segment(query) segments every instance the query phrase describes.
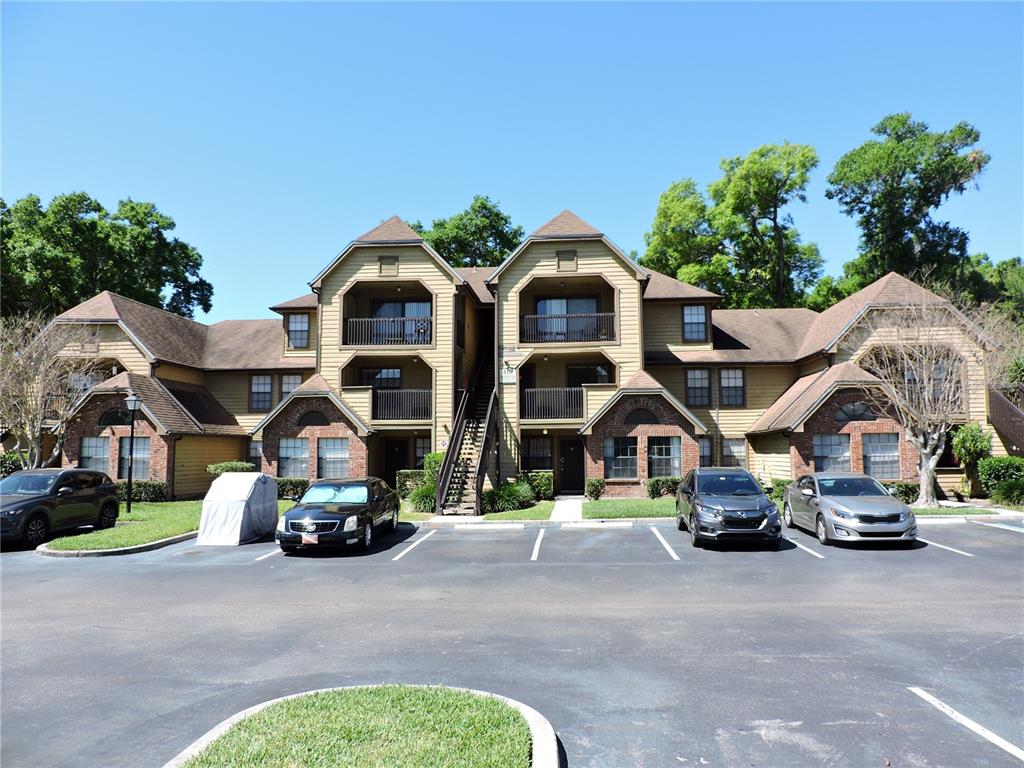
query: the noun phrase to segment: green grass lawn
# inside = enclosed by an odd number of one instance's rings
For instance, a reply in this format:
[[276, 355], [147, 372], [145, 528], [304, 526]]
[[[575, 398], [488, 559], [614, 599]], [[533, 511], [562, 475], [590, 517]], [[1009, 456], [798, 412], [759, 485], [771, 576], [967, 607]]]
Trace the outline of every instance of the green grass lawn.
[[[66, 551], [107, 549], [125, 547], [148, 543], [198, 529], [202, 506], [202, 500], [168, 502], [133, 502], [131, 515], [126, 515], [123, 502], [117, 525], [113, 528], [57, 538], [48, 544], [51, 549]], [[278, 508], [280, 514], [295, 504], [290, 501], [278, 501]]]
[[408, 499], [400, 501], [400, 522], [417, 522], [430, 519], [433, 515], [432, 513], [423, 513], [413, 511], [411, 503]]
[[544, 500], [538, 502], [530, 508], [505, 512], [493, 513], [485, 514], [483, 519], [496, 521], [503, 520], [545, 520], [549, 519], [554, 506], [554, 501], [548, 500]]
[[187, 764], [187, 768], [285, 768], [341, 766], [352, 768], [527, 768], [530, 764], [530, 729], [517, 711], [499, 700], [447, 689], [388, 686], [319, 693], [275, 704], [237, 724]]
[[621, 518], [671, 517], [675, 516], [675, 497], [662, 497], [657, 499], [612, 499], [588, 501], [583, 504], [582, 510], [584, 519]]
[[911, 507], [916, 516], [938, 516], [961, 515], [988, 515], [995, 514], [991, 510], [984, 508], [975, 508], [971, 507], [957, 508], [944, 507], [928, 508], [915, 508]]

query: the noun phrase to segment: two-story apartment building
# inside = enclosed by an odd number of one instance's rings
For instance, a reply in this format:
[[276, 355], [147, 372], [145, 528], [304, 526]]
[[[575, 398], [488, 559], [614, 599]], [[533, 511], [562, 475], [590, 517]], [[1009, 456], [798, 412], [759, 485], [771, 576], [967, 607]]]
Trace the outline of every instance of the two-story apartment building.
[[[130, 388], [144, 400], [135, 474], [166, 481], [173, 496], [200, 495], [208, 485], [207, 463], [247, 457], [271, 475], [309, 478], [370, 473], [392, 481], [399, 469], [421, 466], [426, 452], [445, 450], [437, 503], [445, 510], [473, 510], [480, 488], [534, 469], [553, 469], [557, 493], [582, 493], [587, 478], [602, 477], [611, 495], [641, 495], [648, 477], [681, 475], [696, 465], [744, 465], [765, 478], [789, 478], [812, 467], [846, 468], [888, 479], [917, 479], [916, 454], [888, 414], [873, 412], [863, 393], [875, 379], [857, 364], [861, 353], [844, 342], [869, 311], [938, 297], [893, 273], [820, 314], [806, 309], [722, 310], [722, 297], [644, 268], [629, 258], [597, 229], [566, 210], [532, 233], [502, 264], [492, 268], [453, 269], [397, 216], [352, 241], [309, 285], [312, 292], [270, 307], [281, 319], [226, 321], [207, 326], [105, 292], [63, 314], [56, 321], [86, 324], [95, 342], [73, 353], [101, 357], [104, 376], [87, 391], [65, 446], [64, 461], [123, 475], [124, 419], [119, 403]], [[1022, 450], [1019, 422], [992, 415], [976, 337], [966, 328], [950, 331], [964, 352], [965, 420], [979, 421], [994, 434], [995, 453]]]

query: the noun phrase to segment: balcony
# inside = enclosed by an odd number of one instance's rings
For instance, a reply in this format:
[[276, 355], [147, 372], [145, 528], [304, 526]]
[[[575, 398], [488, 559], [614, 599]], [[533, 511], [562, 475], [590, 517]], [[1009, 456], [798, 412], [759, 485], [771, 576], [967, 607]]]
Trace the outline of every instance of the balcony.
[[528, 388], [521, 390], [520, 418], [524, 420], [551, 420], [582, 419], [584, 411], [584, 392], [583, 387], [558, 387], [554, 388]]
[[372, 393], [372, 420], [416, 421], [429, 420], [432, 415], [432, 405], [433, 397], [431, 389], [375, 389]]
[[362, 317], [360, 318], [348, 318], [345, 322], [344, 344], [355, 346], [415, 346], [432, 344], [432, 317]]
[[519, 341], [526, 344], [549, 343], [571, 343], [602, 342], [615, 340], [615, 332], [616, 320], [614, 312], [590, 312], [586, 313], [552, 314], [538, 314], [521, 316]]

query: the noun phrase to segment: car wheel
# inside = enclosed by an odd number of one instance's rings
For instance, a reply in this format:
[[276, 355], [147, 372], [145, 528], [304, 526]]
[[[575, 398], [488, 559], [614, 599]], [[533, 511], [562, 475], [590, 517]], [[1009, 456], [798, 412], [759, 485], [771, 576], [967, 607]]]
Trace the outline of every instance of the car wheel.
[[364, 527], [364, 531], [360, 541], [360, 548], [365, 552], [370, 550], [373, 540], [373, 524], [372, 519], [369, 519]]
[[790, 506], [788, 502], [784, 503], [783, 517], [784, 523], [786, 527], [791, 529], [795, 527]]
[[827, 527], [823, 516], [819, 514], [816, 521], [816, 534], [818, 539], [821, 544], [826, 546], [829, 545], [830, 541], [828, 536]]
[[48, 522], [45, 516], [41, 514], [35, 514], [26, 521], [23, 535], [25, 542], [34, 548], [42, 544], [47, 540], [49, 529]]
[[388, 532], [393, 533], [397, 531], [398, 523], [399, 513], [396, 508], [393, 512], [388, 524]]
[[104, 529], [114, 527], [118, 514], [117, 506], [113, 504], [105, 504], [100, 511], [98, 519], [95, 527], [98, 529]]
[[691, 546], [695, 548], [699, 548], [701, 544], [696, 532], [696, 526], [692, 517], [690, 517], [687, 523], [687, 527], [689, 531], [691, 539]]
[[299, 548], [295, 545], [280, 544], [280, 548], [283, 553], [288, 554], [296, 552]]

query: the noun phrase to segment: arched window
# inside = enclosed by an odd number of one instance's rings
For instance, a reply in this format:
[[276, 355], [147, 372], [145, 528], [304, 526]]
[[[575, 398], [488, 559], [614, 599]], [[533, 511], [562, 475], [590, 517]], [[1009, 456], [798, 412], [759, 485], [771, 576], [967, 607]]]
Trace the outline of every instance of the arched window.
[[125, 409], [119, 408], [111, 408], [103, 413], [98, 420], [98, 425], [102, 426], [129, 425], [131, 420], [129, 412]]
[[317, 426], [327, 426], [331, 423], [326, 416], [320, 411], [313, 410], [305, 413], [298, 419], [298, 427]]
[[657, 424], [657, 419], [651, 411], [645, 408], [637, 408], [628, 414], [625, 420], [625, 425]]
[[870, 406], [866, 403], [858, 401], [845, 404], [838, 408], [835, 414], [835, 421], [839, 424], [844, 424], [854, 421], [873, 421], [877, 419], [876, 415]]

